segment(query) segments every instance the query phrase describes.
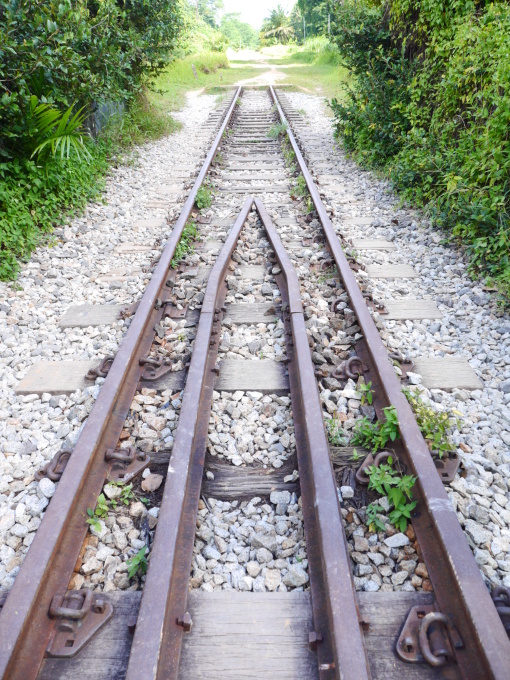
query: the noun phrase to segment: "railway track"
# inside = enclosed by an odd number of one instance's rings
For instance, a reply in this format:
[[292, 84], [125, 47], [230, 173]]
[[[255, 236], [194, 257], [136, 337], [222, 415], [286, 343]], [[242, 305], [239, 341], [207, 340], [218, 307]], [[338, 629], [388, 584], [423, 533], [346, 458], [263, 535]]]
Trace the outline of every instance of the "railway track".
[[[294, 135], [306, 135], [286, 95], [270, 90], [235, 91], [217, 115], [218, 133], [161, 254], [117, 354], [95, 374], [106, 379], [73, 452], [63, 451], [44, 472], [60, 482], [0, 614], [0, 674], [6, 678], [126, 677], [130, 678], [335, 678], [403, 677], [508, 678], [510, 644], [498, 611], [485, 584], [443, 486], [443, 482], [413, 414], [355, 274], [356, 264], [348, 259]], [[361, 376], [373, 385], [375, 414], [382, 419], [386, 406], [395, 406], [400, 434], [391, 451], [416, 479], [412, 524], [420, 556], [427, 568], [433, 593], [356, 593], [350, 556], [352, 549], [344, 528], [345, 498], [340, 505], [323, 415], [325, 386], [332, 378], [341, 384]], [[143, 507], [136, 517], [149, 552], [148, 570], [137, 591], [70, 589], [87, 546], [90, 513], [106, 482], [130, 483], [156, 465], [165, 473], [152, 524], [142, 525]], [[159, 393], [167, 396], [149, 414], [175, 413], [171, 452], [148, 453], [121, 443], [136, 442], [133, 404], [151, 403]], [[320, 342], [310, 324], [309, 306], [323, 295], [344, 341], [329, 342], [333, 374], [312, 361]], [[179, 241], [193, 218], [206, 236], [197, 260], [186, 256], [177, 270], [171, 267]], [[295, 247], [316, 242], [325, 254], [313, 269], [301, 267]], [[215, 195], [212, 219], [194, 209], [200, 187], [210, 185]], [[285, 163], [292, 155], [302, 179], [298, 191], [314, 204], [309, 216], [295, 197], [295, 178]], [[247, 350], [234, 356], [226, 335], [250, 339]], [[239, 439], [253, 431], [242, 450], [229, 451], [229, 432]], [[172, 354], [164, 345], [172, 333], [183, 347]], [[320, 284], [321, 271], [334, 268], [332, 277]], [[270, 422], [263, 435], [249, 429]], [[502, 592], [497, 606], [502, 610], [507, 596]]]

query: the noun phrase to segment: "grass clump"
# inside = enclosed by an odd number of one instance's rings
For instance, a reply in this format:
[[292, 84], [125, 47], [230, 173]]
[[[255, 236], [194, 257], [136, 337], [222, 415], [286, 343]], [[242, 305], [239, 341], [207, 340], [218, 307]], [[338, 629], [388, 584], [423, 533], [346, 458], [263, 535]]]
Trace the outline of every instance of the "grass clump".
[[431, 452], [441, 458], [445, 455], [455, 452], [456, 446], [451, 440], [449, 436], [453, 428], [460, 426], [459, 419], [448, 412], [442, 411], [438, 411], [431, 406], [421, 395], [404, 388], [403, 391], [412, 409], [421, 432]]
[[213, 195], [211, 188], [207, 186], [201, 186], [196, 195], [195, 202], [198, 209], [208, 209], [212, 205]]
[[175, 269], [186, 255], [194, 251], [194, 243], [198, 235], [198, 230], [195, 222], [192, 221], [187, 223], [184, 229], [175, 251], [174, 256], [171, 262], [171, 267]]
[[[411, 512], [416, 506], [417, 502], [413, 500], [412, 489], [416, 481], [416, 477], [409, 475], [404, 475], [393, 467], [394, 459], [390, 456], [387, 463], [382, 463], [378, 466], [372, 465], [368, 467], [367, 472], [369, 479], [369, 489], [374, 490], [387, 499], [391, 509], [388, 515], [389, 522], [402, 532], [406, 530], [408, 522], [411, 518]], [[371, 531], [385, 531], [385, 525], [379, 515], [384, 509], [378, 503], [368, 505], [366, 510], [369, 527]]]
[[351, 443], [356, 446], [360, 446], [369, 449], [374, 453], [382, 450], [388, 442], [396, 440], [399, 436], [399, 425], [396, 410], [394, 406], [390, 406], [383, 409], [385, 420], [372, 423], [368, 418], [364, 417], [357, 422], [353, 432], [353, 436]]

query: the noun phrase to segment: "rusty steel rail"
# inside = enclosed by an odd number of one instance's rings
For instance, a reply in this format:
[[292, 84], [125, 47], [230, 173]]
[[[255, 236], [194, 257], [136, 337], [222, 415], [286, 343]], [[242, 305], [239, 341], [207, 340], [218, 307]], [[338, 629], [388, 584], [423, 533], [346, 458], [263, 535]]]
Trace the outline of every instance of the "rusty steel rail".
[[330, 249], [367, 345], [373, 368], [388, 403], [394, 406], [398, 415], [399, 427], [405, 460], [409, 470], [418, 478], [413, 491], [418, 502], [412, 521], [427, 567], [439, 608], [450, 617], [463, 642], [463, 647], [454, 652], [463, 678], [476, 680], [492, 678], [508, 680], [510, 665], [510, 642], [455, 513], [440, 479], [427, 446], [423, 438], [381, 338], [339, 241], [324, 205], [275, 92], [271, 85], [270, 92], [282, 122], [287, 123], [287, 134], [323, 228]]
[[191, 625], [185, 611], [192, 558], [194, 538], [204, 463], [214, 378], [214, 367], [218, 350], [223, 304], [226, 292], [225, 275], [241, 231], [253, 204], [253, 197], [248, 197], [219, 254], [208, 279], [185, 389], [154, 540], [127, 671], [126, 680], [170, 680], [177, 678], [183, 632]]
[[0, 614], [0, 677], [11, 680], [30, 680], [36, 677], [55, 624], [48, 614], [53, 596], [64, 597], [88, 527], [85, 521], [87, 508], [94, 505], [104, 483], [108, 467], [104, 452], [115, 448], [143, 370], [138, 361], [149, 352], [154, 336], [154, 327], [162, 317], [163, 310], [157, 301], [166, 302], [171, 292], [165, 285], [175, 250], [194, 205], [196, 195], [213, 160], [234, 110], [241, 88], [237, 88], [227, 112], [148, 285], [81, 434], [18, 575]]
[[[341, 515], [335, 478], [331, 463], [320, 401], [305, 324], [299, 282], [294, 268], [262, 201], [255, 199], [256, 207], [283, 273], [285, 284], [281, 286], [282, 302], [287, 298], [286, 323], [291, 327], [292, 341], [288, 349], [290, 381], [301, 489], [307, 544], [311, 569], [312, 602], [315, 630], [329, 643], [325, 651], [318, 645], [320, 676], [345, 680], [367, 680], [371, 677], [352, 574], [349, 552]], [[315, 589], [319, 578], [319, 592]], [[328, 659], [329, 648], [332, 654]]]

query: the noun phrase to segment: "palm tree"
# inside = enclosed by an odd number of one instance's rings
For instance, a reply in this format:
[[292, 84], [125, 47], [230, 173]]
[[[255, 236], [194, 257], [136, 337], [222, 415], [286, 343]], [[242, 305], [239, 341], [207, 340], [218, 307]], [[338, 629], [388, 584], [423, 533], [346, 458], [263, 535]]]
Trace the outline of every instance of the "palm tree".
[[279, 5], [274, 9], [272, 10], [269, 17], [264, 20], [262, 31], [263, 38], [274, 38], [278, 42], [284, 44], [288, 42], [294, 35], [294, 30], [290, 24], [290, 19], [281, 5]]

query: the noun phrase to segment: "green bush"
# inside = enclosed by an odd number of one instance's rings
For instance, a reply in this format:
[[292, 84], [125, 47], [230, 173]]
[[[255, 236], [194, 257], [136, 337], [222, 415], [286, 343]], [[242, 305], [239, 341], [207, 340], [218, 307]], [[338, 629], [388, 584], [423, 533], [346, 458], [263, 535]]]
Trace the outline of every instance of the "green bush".
[[[0, 280], [15, 278], [19, 259], [28, 256], [43, 235], [98, 194], [110, 158], [121, 147], [160, 135], [172, 126], [171, 120], [156, 113], [143, 104], [143, 92], [149, 80], [170, 62], [183, 21], [180, 1], [174, 0], [0, 0]], [[105, 135], [94, 144], [83, 130], [84, 116], [90, 112], [93, 101], [128, 101], [128, 112], [124, 119], [112, 121]]]
[[50, 157], [42, 164], [30, 158], [22, 158], [0, 163], [0, 280], [12, 280], [16, 276], [19, 266], [19, 260], [25, 259], [53, 228], [63, 223], [71, 216], [84, 208], [88, 201], [98, 197], [103, 187], [103, 177], [108, 171], [111, 161], [123, 150], [134, 144], [157, 138], [173, 129], [176, 123], [168, 116], [159, 114], [143, 100], [134, 101], [125, 117], [111, 120], [99, 139], [94, 142], [86, 137], [84, 141], [89, 154], [87, 162], [80, 161], [74, 153], [68, 158]]
[[450, 0], [442, 4], [429, 0], [396, 0], [382, 7], [367, 0], [358, 3], [346, 2], [335, 10], [334, 39], [342, 56], [354, 77], [354, 84], [344, 101], [332, 101], [337, 133], [342, 135], [347, 148], [368, 165], [382, 168], [409, 200], [426, 208], [438, 226], [444, 229], [448, 237], [457, 239], [466, 247], [471, 263], [471, 271], [486, 276], [507, 296], [510, 292], [510, 151], [509, 146], [510, 112], [510, 8], [506, 2], [487, 3], [470, 0]]

